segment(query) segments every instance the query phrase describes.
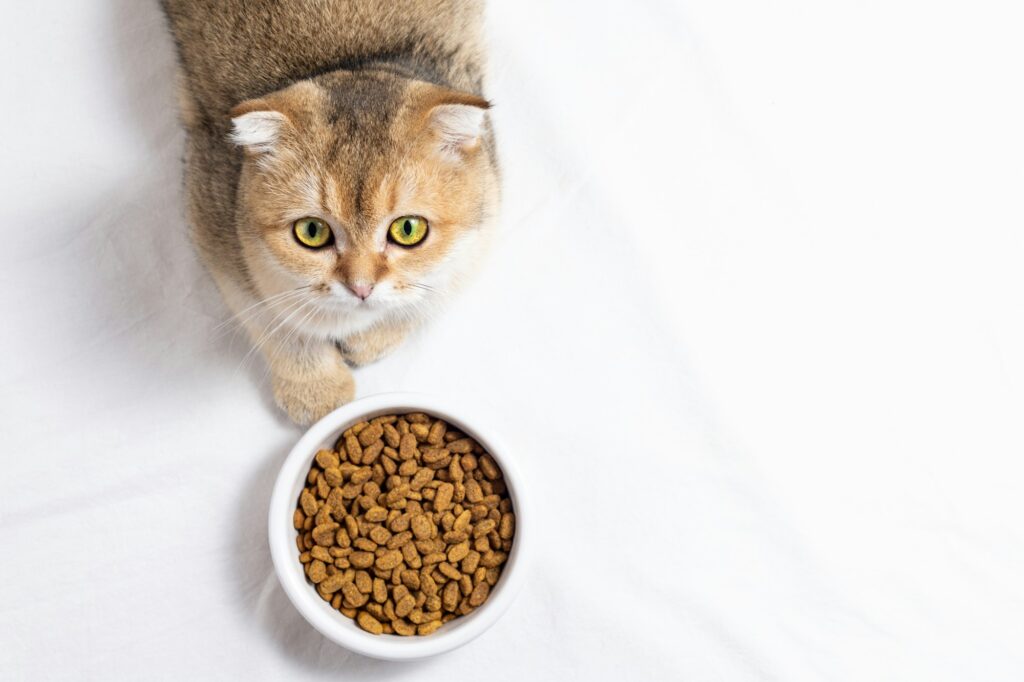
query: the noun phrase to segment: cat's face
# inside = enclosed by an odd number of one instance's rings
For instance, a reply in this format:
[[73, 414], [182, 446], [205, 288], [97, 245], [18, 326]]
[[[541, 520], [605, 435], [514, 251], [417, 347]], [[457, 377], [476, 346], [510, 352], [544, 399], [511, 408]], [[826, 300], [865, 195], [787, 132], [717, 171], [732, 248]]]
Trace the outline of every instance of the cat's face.
[[337, 319], [368, 323], [387, 315], [409, 315], [445, 294], [478, 256], [482, 226], [494, 209], [496, 185], [492, 165], [483, 143], [486, 103], [478, 98], [387, 75], [332, 76], [330, 82], [306, 81], [260, 100], [243, 103], [233, 111], [234, 140], [245, 149], [239, 196], [240, 233], [247, 268], [263, 298], [299, 289], [312, 325], [328, 336]]

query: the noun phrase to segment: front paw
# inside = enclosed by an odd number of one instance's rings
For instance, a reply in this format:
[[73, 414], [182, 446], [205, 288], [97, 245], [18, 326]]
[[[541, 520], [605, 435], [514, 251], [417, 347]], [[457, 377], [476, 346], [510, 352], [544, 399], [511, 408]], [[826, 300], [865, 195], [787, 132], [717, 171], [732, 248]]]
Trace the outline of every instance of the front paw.
[[300, 425], [307, 425], [318, 420], [338, 407], [351, 401], [354, 397], [355, 385], [350, 372], [343, 366], [339, 365], [323, 372], [299, 377], [275, 376], [273, 380], [274, 397], [277, 403], [293, 422]]
[[345, 362], [352, 367], [359, 367], [370, 364], [384, 357], [396, 348], [404, 338], [404, 334], [394, 331], [375, 330], [371, 332], [364, 332], [337, 342], [337, 347]]
[[356, 368], [372, 363], [381, 358], [387, 352], [367, 345], [354, 346], [344, 342], [338, 342], [337, 347], [345, 363], [351, 367]]

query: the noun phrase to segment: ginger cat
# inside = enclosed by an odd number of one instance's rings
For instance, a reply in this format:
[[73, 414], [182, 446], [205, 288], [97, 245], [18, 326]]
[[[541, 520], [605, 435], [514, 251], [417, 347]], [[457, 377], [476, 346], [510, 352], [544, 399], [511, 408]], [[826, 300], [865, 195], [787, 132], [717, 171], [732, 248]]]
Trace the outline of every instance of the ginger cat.
[[499, 201], [499, 176], [487, 101], [483, 96], [482, 3], [470, 0], [162, 0], [180, 56], [182, 118], [188, 134], [186, 165], [187, 208], [194, 241], [222, 294], [268, 362], [276, 402], [297, 423], [308, 424], [354, 397], [354, 382], [348, 366], [372, 362], [392, 350], [472, 272], [486, 246]]

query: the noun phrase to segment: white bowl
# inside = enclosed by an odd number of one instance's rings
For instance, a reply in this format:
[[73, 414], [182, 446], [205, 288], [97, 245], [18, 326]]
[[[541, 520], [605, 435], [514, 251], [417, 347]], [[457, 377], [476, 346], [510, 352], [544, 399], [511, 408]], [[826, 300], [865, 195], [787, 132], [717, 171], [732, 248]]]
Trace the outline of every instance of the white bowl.
[[[522, 479], [506, 446], [491, 427], [470, 411], [447, 400], [417, 393], [386, 393], [359, 399], [332, 412], [311, 427], [294, 447], [283, 464], [273, 490], [269, 514], [269, 541], [274, 566], [279, 580], [290, 600], [309, 623], [326, 637], [349, 650], [378, 659], [405, 660], [424, 658], [455, 649], [480, 635], [494, 623], [510, 605], [522, 585], [526, 565], [526, 549], [529, 538], [529, 518]], [[315, 454], [322, 448], [332, 448], [342, 432], [354, 424], [381, 414], [424, 412], [442, 419], [479, 442], [501, 467], [516, 517], [516, 530], [512, 548], [499, 580], [484, 604], [468, 615], [455, 618], [430, 635], [420, 636], [374, 635], [364, 631], [321, 598], [306, 578], [296, 545], [293, 513]]]

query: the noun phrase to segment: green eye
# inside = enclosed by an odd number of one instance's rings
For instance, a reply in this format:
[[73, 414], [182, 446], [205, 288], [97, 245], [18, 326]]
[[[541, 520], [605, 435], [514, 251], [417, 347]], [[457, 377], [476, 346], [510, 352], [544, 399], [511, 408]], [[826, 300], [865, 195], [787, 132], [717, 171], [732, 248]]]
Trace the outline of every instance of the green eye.
[[333, 233], [326, 223], [318, 219], [306, 217], [299, 220], [294, 223], [294, 233], [297, 240], [303, 245], [312, 248], [320, 248], [329, 244], [333, 239]]
[[393, 221], [390, 226], [389, 231], [389, 236], [392, 241], [403, 246], [413, 246], [419, 243], [426, 237], [428, 230], [428, 224], [425, 218], [414, 216], [403, 216]]

